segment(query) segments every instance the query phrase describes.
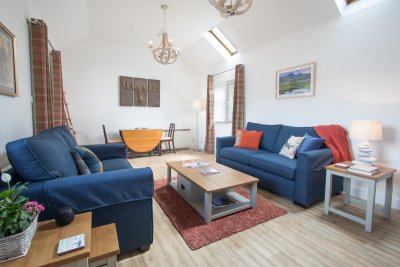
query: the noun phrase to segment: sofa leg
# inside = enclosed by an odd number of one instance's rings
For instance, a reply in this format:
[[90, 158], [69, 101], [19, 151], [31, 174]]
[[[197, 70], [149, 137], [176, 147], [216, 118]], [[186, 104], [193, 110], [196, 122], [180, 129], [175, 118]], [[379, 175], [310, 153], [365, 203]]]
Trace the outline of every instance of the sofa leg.
[[142, 246], [141, 245], [140, 250], [141, 252], [145, 252], [149, 250], [150, 248], [150, 244]]
[[305, 205], [301, 203], [294, 201], [293, 201], [295, 205], [299, 206], [305, 209], [309, 208], [311, 206], [309, 205]]

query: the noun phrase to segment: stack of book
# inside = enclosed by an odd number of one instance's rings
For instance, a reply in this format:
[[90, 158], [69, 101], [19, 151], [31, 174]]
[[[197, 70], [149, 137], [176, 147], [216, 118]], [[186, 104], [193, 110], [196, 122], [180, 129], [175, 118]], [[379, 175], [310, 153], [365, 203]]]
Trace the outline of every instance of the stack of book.
[[353, 173], [370, 176], [374, 175], [379, 172], [379, 167], [368, 165], [353, 165], [348, 168], [348, 171]]

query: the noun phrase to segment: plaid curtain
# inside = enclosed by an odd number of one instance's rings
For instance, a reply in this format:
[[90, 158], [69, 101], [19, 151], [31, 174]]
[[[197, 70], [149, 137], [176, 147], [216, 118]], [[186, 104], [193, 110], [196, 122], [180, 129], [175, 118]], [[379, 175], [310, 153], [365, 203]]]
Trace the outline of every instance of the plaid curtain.
[[213, 76], [208, 74], [207, 79], [207, 96], [206, 117], [206, 134], [204, 151], [207, 153], [212, 154], [214, 153], [215, 145], [214, 121], [214, 93]]
[[232, 135], [235, 136], [238, 129], [243, 129], [244, 123], [244, 65], [240, 64], [235, 66], [235, 77], [234, 90], [233, 103], [232, 126]]
[[52, 121], [51, 114], [51, 106], [47, 103], [51, 103], [51, 97], [49, 94], [49, 89], [51, 85], [49, 77], [50, 77], [50, 71], [48, 47], [48, 40], [47, 25], [41, 20], [32, 19], [29, 24], [30, 39], [31, 57], [32, 86], [33, 104], [33, 122], [34, 134], [38, 134], [42, 131], [51, 127], [50, 122]]
[[34, 134], [37, 134], [46, 129], [61, 125], [63, 122], [63, 89], [62, 82], [61, 53], [57, 51], [53, 51], [49, 54], [47, 25], [42, 20], [34, 19], [29, 20], [29, 26], [31, 57], [32, 88], [33, 102], [33, 124]]
[[51, 79], [52, 99], [51, 106], [52, 120], [51, 127], [63, 125], [63, 85], [62, 74], [61, 55], [61, 51], [52, 50], [50, 54], [51, 62]]

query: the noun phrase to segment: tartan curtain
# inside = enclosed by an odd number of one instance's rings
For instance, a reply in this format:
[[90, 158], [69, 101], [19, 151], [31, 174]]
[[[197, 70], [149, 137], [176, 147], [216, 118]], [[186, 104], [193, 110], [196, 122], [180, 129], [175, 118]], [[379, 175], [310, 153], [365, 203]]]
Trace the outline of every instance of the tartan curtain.
[[206, 134], [204, 151], [207, 153], [212, 154], [214, 153], [215, 145], [214, 121], [214, 93], [213, 76], [208, 74], [207, 79], [207, 96], [206, 117]]
[[240, 64], [235, 66], [235, 75], [234, 90], [233, 103], [232, 126], [232, 135], [234, 136], [236, 135], [236, 131], [240, 129], [243, 129], [244, 123], [244, 65]]
[[63, 95], [61, 68], [61, 56], [59, 52], [53, 51], [49, 55], [47, 25], [41, 20], [35, 19], [31, 19], [29, 25], [31, 56], [32, 89], [33, 101], [33, 124], [34, 134], [37, 134], [46, 129], [61, 125], [63, 116], [62, 112], [63, 108]]

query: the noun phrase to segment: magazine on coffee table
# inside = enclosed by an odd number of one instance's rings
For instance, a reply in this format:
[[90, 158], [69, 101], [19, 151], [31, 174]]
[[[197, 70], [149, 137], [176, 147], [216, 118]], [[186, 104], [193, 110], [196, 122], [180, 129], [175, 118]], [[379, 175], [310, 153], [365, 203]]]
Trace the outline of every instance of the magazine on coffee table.
[[212, 199], [212, 204], [213, 208], [220, 208], [237, 204], [238, 202], [232, 198], [227, 195], [224, 195], [223, 197]]
[[182, 163], [182, 167], [187, 168], [198, 168], [210, 166], [212, 165], [212, 162], [204, 162], [196, 160], [189, 160], [187, 161], [183, 161]]
[[201, 173], [205, 175], [214, 174], [221, 172], [217, 170], [212, 168], [208, 168], [210, 169], [206, 169], [200, 170], [200, 174]]

